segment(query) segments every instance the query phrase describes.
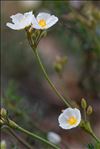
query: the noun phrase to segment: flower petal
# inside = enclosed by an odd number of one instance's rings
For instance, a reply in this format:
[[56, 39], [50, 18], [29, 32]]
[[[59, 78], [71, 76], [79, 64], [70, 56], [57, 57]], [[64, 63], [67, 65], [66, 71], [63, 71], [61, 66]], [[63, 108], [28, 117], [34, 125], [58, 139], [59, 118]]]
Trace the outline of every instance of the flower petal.
[[35, 17], [33, 15], [32, 22], [32, 27], [36, 29], [41, 29], [41, 28], [38, 23]]
[[59, 124], [59, 125], [61, 128], [66, 129], [67, 129], [68, 126], [68, 129], [70, 125], [68, 124], [66, 118], [65, 118], [63, 113], [62, 112], [58, 118]]
[[19, 30], [23, 29], [23, 26], [16, 25], [11, 23], [8, 23], [5, 25], [14, 30]]
[[80, 109], [79, 111], [76, 107], [74, 110], [75, 114], [76, 119], [77, 118], [78, 122], [79, 124], [81, 120], [81, 116]]
[[27, 26], [31, 25], [33, 19], [33, 15], [30, 15], [26, 17], [22, 20], [21, 24], [24, 24], [27, 28]]
[[[14, 29], [14, 30], [20, 30], [20, 29], [23, 29], [28, 26], [31, 25], [32, 22], [33, 14], [32, 14], [32, 11], [24, 13], [24, 15], [20, 13], [18, 13], [16, 15], [13, 15], [10, 17], [12, 20], [13, 23], [8, 23], [6, 25], [12, 29]], [[14, 24], [13, 24], [14, 23]]]
[[58, 118], [59, 123], [66, 124], [66, 118], [64, 116], [64, 112], [63, 114], [62, 112]]
[[13, 15], [9, 18], [11, 18], [13, 23], [18, 23], [23, 19], [24, 15], [20, 13], [15, 14], [17, 15]]
[[49, 20], [50, 14], [48, 13], [42, 12], [38, 14], [36, 18], [38, 22], [43, 19], [46, 21], [48, 18]]
[[47, 23], [46, 29], [47, 28], [49, 28], [55, 24], [56, 24], [57, 20], [58, 22], [58, 17], [57, 17], [53, 15], [47, 20], [46, 24]]
[[72, 126], [70, 125], [63, 124], [59, 124], [60, 127], [64, 129], [71, 129]]
[[47, 136], [49, 141], [55, 144], [59, 144], [61, 142], [61, 138], [57, 133], [53, 132], [48, 132], [48, 136]]
[[25, 17], [30, 16], [32, 15], [32, 11], [24, 13], [24, 15]]
[[74, 110], [72, 108], [68, 108], [63, 111], [65, 117], [68, 118], [72, 116], [75, 116]]

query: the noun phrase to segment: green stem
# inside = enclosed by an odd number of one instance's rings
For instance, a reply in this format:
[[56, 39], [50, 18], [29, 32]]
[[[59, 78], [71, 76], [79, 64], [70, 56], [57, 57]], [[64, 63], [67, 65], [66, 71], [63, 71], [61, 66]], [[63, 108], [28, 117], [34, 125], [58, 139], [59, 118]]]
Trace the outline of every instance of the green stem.
[[44, 67], [42, 63], [38, 54], [37, 50], [35, 50], [35, 55], [38, 63], [46, 79], [51, 87], [55, 92], [60, 99], [69, 107], [73, 107], [72, 106], [69, 102], [64, 99], [64, 98], [58, 91], [54, 85], [49, 78], [47, 73], [46, 72]]
[[34, 148], [30, 146], [26, 141], [16, 134], [12, 128], [8, 127], [7, 128], [8, 130], [18, 141], [26, 147], [28, 148], [26, 149], [32, 149]]
[[35, 139], [39, 140], [52, 147], [55, 149], [60, 149], [60, 148], [50, 142], [43, 138], [33, 133], [32, 133], [25, 129], [17, 125], [16, 127], [19, 131], [23, 132], [28, 135]]
[[[38, 140], [54, 148], [55, 149], [61, 149], [59, 147], [45, 139], [41, 137], [34, 133], [32, 133], [29, 131], [21, 127], [13, 121], [9, 119], [7, 120], [9, 121], [6, 121], [5, 125], [14, 136], [18, 139], [19, 139], [20, 142], [23, 142], [24, 146], [25, 145], [23, 141], [21, 139], [20, 140], [18, 136], [17, 138], [14, 132], [13, 129], [16, 129], [32, 137], [33, 138]], [[28, 145], [28, 147], [29, 147], [29, 146]], [[30, 147], [30, 149], [31, 149], [31, 148]]]
[[93, 133], [95, 132], [92, 132], [90, 133], [92, 137], [96, 140], [96, 142], [100, 143], [99, 137], [98, 139], [97, 136]]
[[91, 127], [91, 125], [89, 121], [82, 121], [80, 125], [81, 128], [93, 137], [96, 142], [100, 143], [100, 139], [95, 135]]
[[[59, 92], [49, 78], [47, 73], [46, 72], [44, 67], [41, 61], [36, 48], [38, 46], [36, 45], [34, 46], [33, 40], [31, 35], [27, 30], [27, 37], [30, 45], [32, 49], [34, 54], [35, 54], [37, 61], [45, 77], [45, 78], [48, 82], [51, 87], [55, 92], [58, 97], [68, 106], [66, 107], [73, 107], [72, 103], [71, 105], [71, 100], [70, 99], [66, 100], [65, 99]], [[41, 34], [41, 31], [39, 37], [37, 38], [40, 38]], [[37, 45], [39, 41], [39, 39], [37, 41]], [[76, 106], [75, 104], [74, 108]]]
[[16, 129], [32, 137], [33, 138], [45, 143], [46, 144], [54, 148], [55, 149], [61, 149], [59, 147], [45, 139], [41, 137], [34, 133], [32, 133], [29, 131], [21, 127], [13, 121], [9, 119], [8, 118], [8, 123], [5, 124], [12, 129]]

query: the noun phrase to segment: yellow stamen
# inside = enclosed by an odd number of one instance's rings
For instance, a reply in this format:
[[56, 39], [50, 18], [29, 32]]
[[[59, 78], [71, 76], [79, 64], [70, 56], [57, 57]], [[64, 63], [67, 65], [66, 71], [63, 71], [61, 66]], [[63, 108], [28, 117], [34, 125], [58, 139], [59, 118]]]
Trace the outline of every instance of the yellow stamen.
[[67, 124], [68, 123], [71, 125], [73, 125], [77, 123], [77, 119], [73, 116], [72, 116], [67, 120]]
[[46, 21], [43, 19], [42, 19], [38, 22], [41, 27], [45, 27], [46, 25]]

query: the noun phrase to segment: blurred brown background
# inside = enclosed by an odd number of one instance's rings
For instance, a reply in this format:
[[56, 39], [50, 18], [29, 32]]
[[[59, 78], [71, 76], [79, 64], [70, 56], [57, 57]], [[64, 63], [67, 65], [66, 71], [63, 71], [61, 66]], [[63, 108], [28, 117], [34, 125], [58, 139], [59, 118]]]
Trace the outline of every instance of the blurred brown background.
[[[66, 131], [60, 128], [59, 128], [57, 119], [62, 109], [66, 108], [65, 106], [58, 98], [45, 80], [42, 73], [37, 64], [27, 40], [26, 35], [24, 30], [20, 31], [15, 31], [10, 29], [6, 26], [6, 22], [10, 22], [10, 16], [19, 12], [22, 13], [33, 10], [36, 16], [39, 12], [48, 12], [55, 15], [59, 17], [59, 22], [53, 27], [49, 29], [47, 36], [41, 40], [38, 46], [39, 53], [42, 60], [44, 64], [51, 79], [57, 88], [65, 97], [69, 96], [72, 100], [77, 102], [79, 106], [82, 97], [84, 97], [90, 105], [92, 105], [94, 110], [93, 114], [90, 118], [93, 128], [98, 137], [100, 137], [100, 93], [100, 39], [100, 1], [1, 1], [1, 95], [2, 99], [1, 102], [1, 106], [5, 107], [9, 112], [12, 119], [25, 128], [38, 133], [46, 137], [48, 131], [53, 131], [57, 133], [61, 136], [62, 140], [60, 145], [62, 149], [83, 149], [87, 148], [87, 144], [93, 143], [93, 140], [84, 132], [78, 128]], [[5, 131], [2, 131], [2, 139], [5, 139], [7, 143], [7, 149], [15, 148], [16, 145], [18, 149], [25, 149], [20, 143]], [[62, 57], [67, 56], [67, 61], [60, 73], [56, 72], [53, 65], [57, 62], [57, 56]], [[37, 141], [34, 141], [27, 136], [19, 133], [20, 137], [21, 136], [37, 149], [48, 149], [45, 146]]]

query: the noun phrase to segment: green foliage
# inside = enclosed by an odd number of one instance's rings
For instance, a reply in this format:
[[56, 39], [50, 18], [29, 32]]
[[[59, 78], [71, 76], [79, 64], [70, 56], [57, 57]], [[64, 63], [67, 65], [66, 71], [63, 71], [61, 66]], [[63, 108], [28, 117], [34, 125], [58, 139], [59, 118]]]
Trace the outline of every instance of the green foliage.
[[22, 98], [18, 95], [17, 94], [16, 92], [17, 88], [17, 84], [12, 80], [11, 80], [8, 85], [8, 87], [5, 94], [5, 98], [9, 99], [11, 102], [17, 102], [15, 101], [19, 102], [21, 99]]
[[17, 84], [12, 80], [10, 81], [9, 81], [7, 89], [6, 89], [4, 97], [2, 97], [4, 102], [5, 107], [7, 107], [7, 109], [11, 112], [9, 113], [13, 115], [13, 113], [17, 113], [15, 114], [20, 115], [21, 113], [20, 107], [19, 109], [18, 106], [20, 103], [22, 99], [22, 97], [20, 97], [17, 93]]
[[88, 149], [100, 149], [100, 143], [96, 143], [95, 145], [91, 144], [88, 144]]
[[95, 149], [93, 144], [88, 144], [88, 149]]
[[[43, 131], [38, 128], [38, 121], [36, 122], [35, 123], [31, 117], [32, 113], [31, 113], [33, 109], [29, 108], [28, 105], [28, 104], [25, 103], [27, 102], [26, 99], [21, 96], [20, 95], [18, 91], [19, 86], [18, 85], [14, 80], [10, 80], [12, 81], [9, 81], [8, 85], [3, 97], [2, 96], [2, 101], [4, 106], [9, 112], [10, 117], [14, 119], [19, 125], [19, 122], [22, 127], [24, 124], [24, 127], [35, 132], [41, 136], [41, 137], [45, 137], [46, 139], [46, 133], [42, 132]], [[21, 149], [15, 144], [10, 145], [11, 149]], [[27, 137], [28, 142], [31, 144], [33, 144], [33, 139], [32, 139], [29, 137]], [[35, 108], [35, 107], [36, 106], [32, 107]], [[37, 107], [36, 108], [37, 110]]]
[[18, 85], [14, 80], [10, 80], [12, 81], [9, 81], [8, 85], [3, 97], [2, 96], [2, 101], [4, 106], [9, 112], [11, 116], [11, 117], [15, 117], [16, 121], [20, 121], [20, 123], [23, 123], [22, 119], [25, 120], [23, 121], [27, 123], [25, 123], [26, 125], [29, 120], [30, 119], [28, 115], [30, 112], [28, 109], [27, 104], [24, 102], [26, 102], [24, 98], [20, 96], [19, 92], [18, 91]]
[[13, 144], [11, 145], [11, 149], [22, 149], [17, 146], [18, 145]]

